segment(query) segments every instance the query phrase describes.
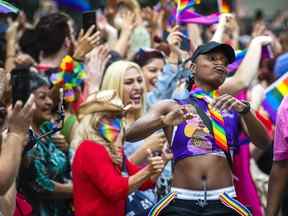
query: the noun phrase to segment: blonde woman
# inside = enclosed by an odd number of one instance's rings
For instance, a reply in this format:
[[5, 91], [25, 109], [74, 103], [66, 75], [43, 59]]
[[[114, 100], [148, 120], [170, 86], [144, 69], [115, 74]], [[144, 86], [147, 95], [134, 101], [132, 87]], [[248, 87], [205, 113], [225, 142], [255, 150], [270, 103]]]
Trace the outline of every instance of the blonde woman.
[[[144, 114], [144, 106], [145, 102], [146, 90], [143, 71], [138, 65], [132, 62], [128, 61], [117, 61], [108, 68], [106, 72], [101, 86], [101, 90], [115, 90], [118, 95], [123, 102], [124, 106], [130, 104], [130, 108], [129, 112], [125, 116], [125, 121], [126, 127], [128, 127]], [[125, 143], [125, 153], [131, 160], [137, 164], [142, 164], [142, 163], [148, 155], [145, 149], [150, 148], [154, 151], [161, 151], [163, 147], [166, 140], [163, 133], [153, 135], [144, 141], [143, 140], [139, 142], [135, 143]]]
[[[89, 97], [87, 102], [80, 107], [79, 116], [82, 119], [78, 127], [77, 140], [81, 143], [75, 155], [72, 167], [74, 187], [74, 196], [76, 215], [81, 216], [114, 215], [125, 216], [125, 203], [129, 194], [139, 189], [146, 189], [152, 186], [164, 167], [166, 156], [162, 157], [158, 156], [154, 157], [151, 152], [149, 162], [143, 169], [139, 170], [139, 168], [124, 157], [122, 148], [125, 130], [122, 119], [122, 114], [125, 110], [118, 96], [112, 91], [107, 91], [100, 97], [98, 92]], [[120, 174], [124, 171], [127, 176]]]

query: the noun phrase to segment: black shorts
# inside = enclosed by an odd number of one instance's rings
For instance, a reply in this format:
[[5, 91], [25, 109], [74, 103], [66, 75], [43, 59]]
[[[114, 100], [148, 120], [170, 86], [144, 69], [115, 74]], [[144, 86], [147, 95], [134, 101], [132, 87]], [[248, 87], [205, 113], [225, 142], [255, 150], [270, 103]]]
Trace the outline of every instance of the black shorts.
[[217, 200], [208, 200], [206, 205], [203, 208], [199, 202], [195, 200], [190, 200], [174, 199], [166, 208], [162, 210], [159, 216], [240, 216], [237, 212], [221, 203], [221, 201]]

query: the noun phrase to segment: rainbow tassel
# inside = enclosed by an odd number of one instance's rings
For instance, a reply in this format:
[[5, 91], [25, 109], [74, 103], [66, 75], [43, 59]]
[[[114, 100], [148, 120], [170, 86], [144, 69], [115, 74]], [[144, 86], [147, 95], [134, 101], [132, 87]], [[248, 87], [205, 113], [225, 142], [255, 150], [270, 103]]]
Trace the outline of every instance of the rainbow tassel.
[[232, 209], [238, 213], [242, 216], [252, 216], [252, 214], [249, 209], [237, 200], [231, 197], [226, 193], [224, 193], [219, 196], [220, 201], [226, 206]]
[[153, 207], [150, 211], [148, 215], [149, 216], [158, 216], [164, 208], [168, 206], [170, 202], [174, 200], [176, 196], [176, 192], [171, 192], [164, 197], [157, 203]]
[[84, 70], [84, 65], [74, 60], [71, 56], [68, 55], [63, 58], [59, 68], [60, 71], [57, 73], [55, 73], [50, 76], [50, 80], [54, 85], [58, 85], [64, 88], [64, 98], [66, 102], [71, 103], [75, 101], [77, 99], [75, 94], [76, 88], [80, 86], [84, 81], [84, 80], [87, 76], [86, 72]]

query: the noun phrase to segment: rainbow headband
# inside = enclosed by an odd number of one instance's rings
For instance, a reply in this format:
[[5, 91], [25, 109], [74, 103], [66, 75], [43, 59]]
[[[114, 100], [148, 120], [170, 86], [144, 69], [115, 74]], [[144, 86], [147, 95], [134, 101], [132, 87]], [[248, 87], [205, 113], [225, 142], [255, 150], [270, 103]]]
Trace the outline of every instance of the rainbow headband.
[[64, 88], [64, 100], [69, 103], [74, 102], [75, 102], [76, 98], [76, 88], [80, 86], [84, 81], [84, 80], [87, 76], [86, 72], [84, 70], [84, 65], [74, 60], [71, 56], [67, 55], [63, 59], [60, 65], [58, 73], [55, 73], [50, 76], [50, 80], [53, 84], [54, 85], [58, 85]]

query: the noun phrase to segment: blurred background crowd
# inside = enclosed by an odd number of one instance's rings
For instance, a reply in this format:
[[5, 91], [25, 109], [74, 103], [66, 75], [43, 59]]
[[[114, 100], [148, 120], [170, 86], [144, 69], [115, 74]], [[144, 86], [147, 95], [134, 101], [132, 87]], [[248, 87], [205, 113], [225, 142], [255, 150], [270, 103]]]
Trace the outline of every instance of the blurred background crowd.
[[[192, 77], [185, 67], [185, 61], [195, 50], [198, 46], [211, 40], [231, 45], [236, 51], [236, 60], [229, 68], [228, 77], [235, 77], [235, 85], [230, 91], [239, 98], [248, 100], [273, 140], [276, 114], [267, 108], [267, 104], [275, 104], [276, 111], [283, 97], [288, 94], [288, 5], [285, 0], [265, 1], [249, 1], [236, 0], [222, 1], [222, 7], [218, 0], [201, 0], [193, 8], [205, 21], [184, 21], [177, 15], [177, 1], [167, 0], [9, 0], [9, 7], [0, 0], [0, 63], [0, 124], [2, 131], [0, 149], [0, 215], [41, 215], [46, 216], [74, 215], [73, 198], [73, 186], [71, 174], [71, 163], [75, 152], [82, 140], [91, 138], [84, 129], [94, 119], [81, 118], [81, 109], [85, 103], [89, 102], [89, 95], [101, 90], [114, 89], [125, 106], [132, 102], [133, 107], [126, 117], [127, 127], [149, 110], [156, 102], [166, 99], [180, 99], [187, 96], [187, 82]], [[242, 184], [242, 196], [250, 198], [240, 200], [247, 204], [256, 203], [254, 215], [264, 215], [267, 204], [268, 182], [273, 160], [273, 146], [260, 150], [244, 138], [240, 141], [244, 143], [237, 160], [246, 174], [243, 181], [252, 187], [247, 192]], [[136, 164], [143, 167], [147, 162], [147, 150], [160, 151], [167, 141], [163, 133], [157, 133], [136, 143], [124, 142], [125, 155]], [[167, 194], [171, 180], [171, 169], [165, 168], [155, 187], [143, 193], [152, 204]], [[94, 24], [83, 31], [83, 12], [95, 10]], [[277, 79], [286, 86], [281, 95], [270, 100], [268, 94], [277, 87]], [[288, 215], [288, 192], [284, 193], [282, 209], [282, 215]], [[33, 93], [34, 97], [29, 99], [26, 106], [17, 105], [16, 100], [29, 97]], [[220, 12], [215, 21], [209, 22], [206, 16]], [[126, 73], [131, 66], [135, 69], [136, 73]], [[31, 88], [25, 90], [24, 84], [28, 82]], [[22, 86], [16, 83], [16, 79], [23, 80]], [[30, 136], [27, 142], [27, 130]], [[223, 8], [224, 2], [227, 8]]]

